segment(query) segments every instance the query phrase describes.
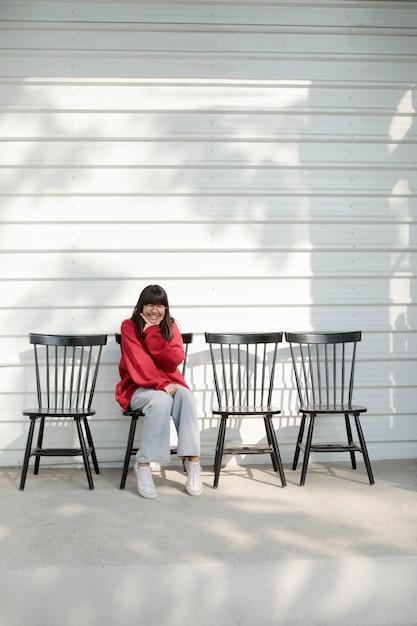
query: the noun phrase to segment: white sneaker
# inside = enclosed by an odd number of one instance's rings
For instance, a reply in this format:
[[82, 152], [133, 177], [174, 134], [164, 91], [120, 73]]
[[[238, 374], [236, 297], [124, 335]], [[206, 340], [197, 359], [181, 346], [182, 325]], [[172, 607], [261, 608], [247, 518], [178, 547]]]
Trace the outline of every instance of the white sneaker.
[[150, 466], [139, 466], [137, 462], [135, 462], [134, 469], [137, 481], [137, 485], [138, 491], [141, 496], [145, 498], [152, 499], [157, 497], [157, 491], [153, 479]]
[[189, 495], [194, 496], [198, 496], [202, 494], [203, 488], [202, 480], [201, 475], [201, 467], [199, 462], [192, 462], [185, 458], [185, 467], [187, 475], [186, 485], [186, 489]]

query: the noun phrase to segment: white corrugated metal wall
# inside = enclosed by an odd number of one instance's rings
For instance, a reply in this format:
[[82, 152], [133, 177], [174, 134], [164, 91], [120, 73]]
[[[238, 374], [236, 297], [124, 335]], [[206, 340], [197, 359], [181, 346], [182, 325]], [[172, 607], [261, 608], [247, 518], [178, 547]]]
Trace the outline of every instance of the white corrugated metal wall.
[[[211, 458], [216, 425], [210, 418], [212, 383], [203, 336], [205, 330], [246, 330], [361, 329], [363, 333], [358, 374], [358, 399], [370, 409], [364, 426], [372, 458], [416, 457], [416, 304], [416, 121], [417, 2], [355, 1], [186, 2], [36, 1], [0, 0], [0, 105], [1, 369], [0, 465], [20, 464], [27, 426], [20, 412], [31, 400], [25, 360], [28, 332], [106, 332], [110, 334], [100, 378], [93, 429], [101, 462], [120, 464], [128, 428], [113, 399], [118, 353], [112, 335], [129, 315], [141, 289], [150, 282], [160, 282], [169, 292], [173, 310], [184, 331], [195, 332], [188, 376], [198, 398], [204, 456]], [[294, 442], [294, 392], [286, 363], [276, 381], [285, 416], [276, 426], [285, 461], [291, 459]], [[257, 423], [248, 428], [254, 441], [264, 435]], [[282, 358], [285, 363], [289, 353], [283, 345]]]

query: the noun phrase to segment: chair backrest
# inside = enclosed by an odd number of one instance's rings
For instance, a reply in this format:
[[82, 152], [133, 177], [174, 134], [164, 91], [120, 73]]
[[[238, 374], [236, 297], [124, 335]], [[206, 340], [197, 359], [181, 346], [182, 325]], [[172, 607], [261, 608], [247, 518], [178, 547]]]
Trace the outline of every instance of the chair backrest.
[[269, 406], [271, 402], [274, 383], [274, 378], [277, 355], [278, 345], [282, 340], [282, 332], [275, 332], [271, 333], [205, 333], [205, 338], [209, 346], [212, 364], [216, 394], [219, 407], [232, 407], [243, 406], [250, 407]]
[[43, 409], [51, 409], [58, 411], [68, 412], [79, 409], [90, 410], [94, 394], [103, 346], [107, 343], [107, 335], [52, 335], [29, 333], [29, 341], [34, 347], [38, 408]]
[[290, 346], [293, 368], [295, 375], [299, 400], [302, 405], [311, 404], [320, 405], [327, 409], [339, 405], [352, 405], [354, 379], [357, 342], [361, 341], [361, 331], [352, 332], [298, 333], [286, 332], [286, 339]]
[[[185, 358], [182, 364], [182, 368], [181, 370], [183, 377], [185, 374], [188, 356], [189, 344], [191, 344], [193, 340], [193, 333], [182, 333], [182, 339], [184, 344]], [[115, 337], [116, 343], [120, 345], [121, 347], [121, 334], [119, 333], [115, 333]]]

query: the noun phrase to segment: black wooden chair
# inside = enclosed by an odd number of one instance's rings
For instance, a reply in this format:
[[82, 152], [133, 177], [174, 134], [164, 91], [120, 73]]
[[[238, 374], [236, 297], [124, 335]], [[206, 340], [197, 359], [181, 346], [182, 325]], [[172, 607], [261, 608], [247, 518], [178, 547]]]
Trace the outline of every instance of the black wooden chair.
[[[286, 339], [289, 344], [300, 406], [298, 411], [302, 414], [293, 463], [293, 471], [297, 468], [300, 451], [304, 453], [300, 485], [304, 485], [311, 451], [324, 452], [349, 452], [353, 469], [356, 469], [355, 452], [362, 453], [370, 484], [374, 484], [374, 479], [359, 416], [367, 411], [365, 407], [352, 404], [354, 387], [355, 361], [357, 344], [361, 339], [361, 331], [350, 332], [299, 333], [287, 332]], [[333, 442], [313, 443], [313, 436], [316, 417], [323, 416], [334, 416], [339, 414], [344, 416], [347, 439], [346, 443]], [[359, 443], [353, 441], [350, 419], [353, 415]], [[308, 423], [308, 428], [305, 442], [303, 441], [305, 428]]]
[[[82, 456], [89, 487], [94, 488], [89, 459], [90, 455], [97, 475], [100, 471], [88, 420], [96, 412], [91, 408], [95, 390], [102, 350], [107, 341], [107, 335], [50, 335], [30, 333], [29, 340], [34, 348], [34, 352], [37, 398], [38, 404], [37, 408], [23, 410], [23, 415], [29, 416], [30, 424], [22, 468], [20, 486], [20, 490], [24, 489], [30, 457], [35, 455], [34, 473], [38, 474], [41, 457]], [[55, 423], [70, 419], [75, 421], [80, 447], [64, 448], [43, 447], [44, 433], [46, 420]], [[39, 426], [36, 447], [32, 449], [32, 445], [36, 422]]]
[[[214, 469], [214, 488], [218, 487], [220, 473], [223, 456], [227, 454], [235, 455], [242, 454], [270, 454], [274, 471], [279, 472], [282, 486], [287, 485], [272, 419], [282, 412], [271, 405], [278, 345], [282, 340], [282, 332], [273, 333], [229, 333], [225, 334], [213, 333], [205, 333], [205, 338], [209, 346], [213, 370], [215, 389], [218, 405], [212, 409], [212, 414], [220, 416], [220, 421], [215, 452]], [[225, 436], [229, 418], [243, 418], [246, 417], [263, 417], [266, 434], [266, 445], [255, 444], [251, 445], [225, 446]]]
[[[120, 485], [120, 489], [124, 489], [129, 468], [131, 456], [136, 454], [139, 449], [134, 447], [135, 436], [138, 418], [144, 416], [142, 410], [132, 410], [128, 409], [123, 411], [123, 415], [127, 416], [131, 418], [129, 431], [123, 467], [122, 475]], [[182, 373], [184, 376], [186, 367], [188, 355], [189, 344], [191, 344], [193, 340], [193, 333], [182, 333], [182, 337], [184, 345], [185, 354], [185, 358], [182, 365]], [[121, 334], [116, 332], [115, 337], [116, 342], [121, 346]], [[171, 455], [177, 455], [177, 450], [176, 446], [171, 446]]]

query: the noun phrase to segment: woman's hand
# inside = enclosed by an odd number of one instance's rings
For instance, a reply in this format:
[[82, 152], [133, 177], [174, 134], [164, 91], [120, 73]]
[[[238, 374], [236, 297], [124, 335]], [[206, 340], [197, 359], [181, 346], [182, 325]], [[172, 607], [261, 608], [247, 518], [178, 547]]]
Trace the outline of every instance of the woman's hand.
[[172, 384], [167, 385], [164, 390], [167, 394], [173, 397], [177, 391], [178, 387], [176, 384], [170, 383]]
[[160, 321], [161, 320], [156, 320], [154, 321], [148, 318], [141, 312], [140, 314], [145, 323], [144, 328], [144, 330], [154, 325], [159, 325]]

